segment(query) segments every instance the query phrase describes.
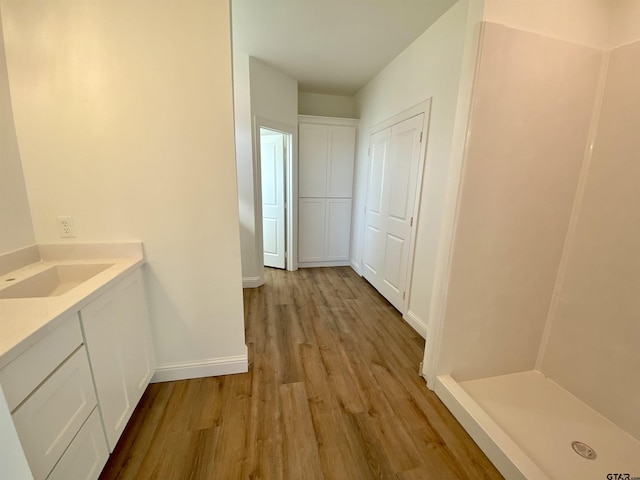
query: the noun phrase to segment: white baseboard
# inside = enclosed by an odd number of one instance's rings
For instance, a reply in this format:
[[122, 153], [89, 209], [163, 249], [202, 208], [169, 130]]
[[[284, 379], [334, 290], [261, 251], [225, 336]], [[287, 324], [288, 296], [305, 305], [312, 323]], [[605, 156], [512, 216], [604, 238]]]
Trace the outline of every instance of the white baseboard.
[[220, 376], [248, 372], [248, 356], [245, 354], [235, 356], [216, 358], [202, 361], [168, 364], [158, 366], [150, 383], [155, 383], [180, 380], [214, 376]]
[[256, 288], [261, 286], [264, 285], [264, 279], [258, 276], [256, 277], [243, 277], [242, 282], [243, 280], [243, 288]]
[[306, 262], [298, 261], [298, 268], [308, 268], [329, 267], [348, 266], [350, 265], [348, 261], [326, 261], [310, 262]]
[[352, 260], [351, 259], [350, 264], [351, 268], [359, 275], [362, 276], [361, 267], [362, 266], [358, 263]]
[[404, 320], [419, 334], [425, 339], [427, 335], [427, 324], [423, 321], [412, 312], [409, 311], [403, 315]]

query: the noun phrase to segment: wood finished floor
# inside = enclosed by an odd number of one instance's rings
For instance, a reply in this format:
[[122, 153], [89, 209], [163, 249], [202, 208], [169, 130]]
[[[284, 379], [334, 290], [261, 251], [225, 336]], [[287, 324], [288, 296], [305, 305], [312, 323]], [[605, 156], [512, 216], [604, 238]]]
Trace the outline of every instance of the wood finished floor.
[[417, 373], [425, 342], [401, 318], [397, 311], [349, 267], [298, 270], [290, 273], [267, 268], [265, 287], [244, 290], [246, 339], [249, 349], [250, 373], [155, 384], [150, 384], [100, 478], [107, 479], [216, 480], [254, 479], [331, 480], [389, 479], [404, 480], [491, 479], [502, 477]]

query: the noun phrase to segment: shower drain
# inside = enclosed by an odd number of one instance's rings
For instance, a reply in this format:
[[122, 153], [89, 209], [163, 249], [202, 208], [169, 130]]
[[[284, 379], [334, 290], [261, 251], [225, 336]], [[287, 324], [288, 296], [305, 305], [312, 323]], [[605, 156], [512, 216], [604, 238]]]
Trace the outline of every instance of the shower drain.
[[595, 450], [586, 444], [578, 441], [572, 441], [571, 445], [574, 451], [581, 456], [587, 459], [594, 460], [597, 456]]

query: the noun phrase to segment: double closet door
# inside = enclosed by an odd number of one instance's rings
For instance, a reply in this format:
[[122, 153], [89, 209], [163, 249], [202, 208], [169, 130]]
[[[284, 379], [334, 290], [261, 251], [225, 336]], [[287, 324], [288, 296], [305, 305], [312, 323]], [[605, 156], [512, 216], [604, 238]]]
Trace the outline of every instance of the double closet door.
[[321, 117], [301, 116], [299, 126], [299, 197], [298, 201], [299, 221], [299, 235], [298, 258], [300, 267], [348, 265], [350, 258], [350, 241], [353, 171], [354, 167], [356, 130], [357, 120]]
[[418, 187], [422, 141], [425, 115], [422, 113], [373, 134], [370, 140], [370, 161], [365, 216], [364, 250], [363, 257], [363, 276], [386, 298], [401, 312], [405, 313], [406, 288], [411, 249], [412, 228], [415, 228], [414, 212]]

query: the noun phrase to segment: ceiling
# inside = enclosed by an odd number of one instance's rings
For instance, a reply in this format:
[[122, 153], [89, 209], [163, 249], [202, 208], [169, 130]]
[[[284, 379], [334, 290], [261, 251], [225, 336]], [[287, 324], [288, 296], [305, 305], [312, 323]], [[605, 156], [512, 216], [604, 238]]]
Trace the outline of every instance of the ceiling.
[[256, 57], [284, 73], [298, 80], [299, 90], [305, 92], [344, 95], [353, 95], [387, 64], [452, 6], [458, 0], [232, 0], [232, 23], [234, 50]]

